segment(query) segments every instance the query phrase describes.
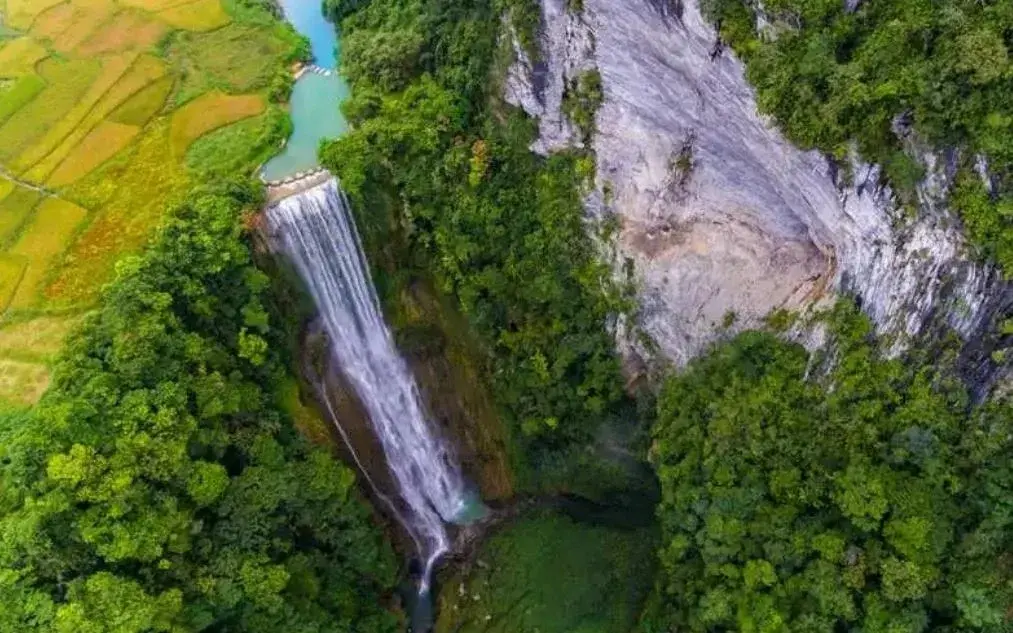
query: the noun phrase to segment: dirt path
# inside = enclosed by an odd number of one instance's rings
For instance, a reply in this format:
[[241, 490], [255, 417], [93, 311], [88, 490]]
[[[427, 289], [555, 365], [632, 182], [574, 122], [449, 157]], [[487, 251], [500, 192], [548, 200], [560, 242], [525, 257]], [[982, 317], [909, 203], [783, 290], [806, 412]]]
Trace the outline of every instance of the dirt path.
[[17, 186], [31, 190], [52, 198], [61, 199], [61, 196], [54, 192], [48, 189], [19, 179], [13, 174], [1, 166], [0, 167], [0, 178], [8, 180], [12, 182]]

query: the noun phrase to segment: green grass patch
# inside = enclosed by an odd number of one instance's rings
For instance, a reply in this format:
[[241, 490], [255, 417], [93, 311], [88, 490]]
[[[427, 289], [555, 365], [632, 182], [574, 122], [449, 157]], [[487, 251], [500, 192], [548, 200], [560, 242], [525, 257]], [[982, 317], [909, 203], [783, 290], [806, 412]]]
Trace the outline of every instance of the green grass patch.
[[126, 101], [108, 117], [110, 121], [128, 125], [143, 126], [162, 110], [167, 98], [175, 83], [174, 77], [166, 76], [150, 84], [135, 94]]
[[277, 72], [279, 65], [292, 51], [291, 43], [273, 33], [268, 33], [261, 27], [234, 23], [209, 33], [193, 33], [179, 32], [170, 41], [167, 52], [167, 59], [182, 79], [171, 99], [172, 107], [177, 107], [206, 92], [216, 90], [232, 94], [252, 92], [266, 88]]
[[265, 113], [216, 130], [196, 140], [186, 152], [186, 167], [201, 178], [211, 180], [247, 173], [278, 151], [278, 144], [285, 136], [289, 128], [287, 115], [280, 107], [272, 106]]
[[0, 309], [6, 309], [18, 286], [24, 273], [26, 262], [23, 258], [4, 254], [0, 254]]
[[9, 246], [12, 242], [18, 231], [38, 203], [42, 195], [35, 191], [15, 186], [9, 194], [0, 198], [0, 246]]
[[46, 86], [45, 81], [37, 75], [31, 74], [9, 82], [6, 87], [0, 89], [0, 124], [2, 124], [19, 110], [31, 102]]
[[561, 514], [542, 512], [521, 519], [494, 536], [483, 547], [471, 571], [464, 580], [452, 579], [441, 590], [437, 633], [625, 633], [632, 630], [653, 581], [655, 533], [651, 528], [623, 529], [579, 523]]
[[45, 390], [49, 383], [49, 370], [47, 364], [20, 361], [5, 359], [0, 359], [0, 402], [9, 405], [27, 405], [35, 403]]

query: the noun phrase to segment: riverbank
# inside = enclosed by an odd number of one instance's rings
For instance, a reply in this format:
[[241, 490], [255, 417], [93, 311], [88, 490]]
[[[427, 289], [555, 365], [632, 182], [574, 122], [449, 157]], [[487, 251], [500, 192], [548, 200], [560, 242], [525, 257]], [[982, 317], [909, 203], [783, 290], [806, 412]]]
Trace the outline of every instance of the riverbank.
[[337, 71], [340, 60], [340, 42], [336, 27], [327, 21], [320, 4], [313, 0], [281, 0], [282, 13], [298, 32], [309, 40], [313, 60], [294, 68], [294, 83], [289, 100], [289, 113], [292, 123], [292, 132], [284, 142], [279, 153], [266, 162], [260, 170], [260, 178], [270, 185], [280, 185], [293, 178], [298, 179], [319, 168], [318, 149], [322, 141], [339, 137], [349, 128], [341, 112], [341, 104], [351, 94], [348, 85]]

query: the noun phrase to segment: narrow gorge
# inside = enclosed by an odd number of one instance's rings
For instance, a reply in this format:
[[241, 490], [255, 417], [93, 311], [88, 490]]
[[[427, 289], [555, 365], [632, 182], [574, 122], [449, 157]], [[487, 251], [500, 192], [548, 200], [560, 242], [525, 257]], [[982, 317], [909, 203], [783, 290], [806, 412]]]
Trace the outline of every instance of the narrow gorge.
[[[759, 109], [744, 67], [702, 14], [697, 0], [545, 0], [503, 4], [487, 76], [425, 74], [410, 84], [411, 72], [368, 57], [360, 35], [376, 31], [378, 47], [391, 27], [407, 49], [381, 53], [412, 56], [413, 39], [382, 20], [357, 20], [375, 9], [339, 2], [327, 5], [353, 28], [352, 85], [368, 88], [352, 98], [349, 136], [322, 145], [321, 162], [350, 185], [348, 196], [326, 171], [277, 172], [263, 227], [275, 255], [293, 265], [318, 311], [307, 326], [325, 350], [328, 379], [302, 368], [316, 400], [335, 426], [379, 513], [402, 525], [420, 560], [417, 586], [424, 600], [408, 599], [414, 630], [483, 631], [571, 630], [630, 631], [667, 613], [657, 600], [672, 589], [651, 588], [658, 534], [650, 513], [666, 486], [683, 485], [661, 466], [674, 439], [665, 435], [680, 404], [667, 399], [672, 369], [704, 372], [715, 349], [779, 359], [759, 361], [771, 374], [795, 372], [796, 351], [777, 352], [775, 342], [749, 338], [782, 319], [781, 338], [803, 344], [814, 367], [827, 356], [868, 353], [847, 335], [867, 318], [878, 341], [871, 372], [886, 371], [897, 359], [948, 354], [975, 404], [1009, 390], [1013, 286], [996, 265], [976, 257], [948, 200], [957, 180], [958, 149], [935, 150], [898, 117], [894, 132], [924, 172], [911, 201], [893, 188], [882, 167], [864, 161], [854, 146], [845, 161], [795, 147]], [[579, 249], [580, 302], [595, 294], [616, 302], [590, 322], [597, 332], [569, 353], [575, 334], [523, 348], [524, 319], [537, 314], [492, 299], [505, 283], [480, 240], [505, 238], [497, 210], [489, 227], [469, 224], [491, 207], [526, 199], [502, 192], [472, 206], [471, 198], [512, 161], [531, 161], [540, 187], [555, 164], [566, 176], [566, 208], [581, 213]], [[594, 419], [565, 439], [552, 439], [558, 425], [575, 421], [558, 403], [540, 403], [533, 378], [519, 378], [496, 358], [516, 344], [525, 352], [510, 360], [544, 381], [586, 380], [568, 362], [604, 368], [613, 361], [590, 362], [593, 336], [605, 335], [617, 368], [626, 386], [606, 396], [588, 381], [573, 390]], [[301, 95], [297, 82], [293, 106], [297, 139], [314, 117], [297, 112], [296, 103], [330, 100], [324, 92]], [[558, 575], [577, 585], [556, 605], [548, 595]], [[841, 369], [829, 363], [813, 387], [830, 391]], [[457, 528], [487, 514], [480, 493], [493, 504], [492, 520], [472, 531]], [[469, 127], [468, 116], [486, 117], [509, 132]], [[918, 400], [914, 386], [901, 380], [897, 400]], [[484, 266], [489, 277], [469, 288], [468, 275]], [[428, 594], [435, 581], [438, 612], [433, 623]], [[830, 427], [841, 413], [831, 405], [824, 411]], [[674, 510], [663, 492], [657, 515]], [[517, 159], [518, 138], [531, 157]], [[361, 240], [355, 217], [368, 225]], [[856, 304], [864, 318], [840, 306]], [[520, 266], [511, 252], [504, 267]]]

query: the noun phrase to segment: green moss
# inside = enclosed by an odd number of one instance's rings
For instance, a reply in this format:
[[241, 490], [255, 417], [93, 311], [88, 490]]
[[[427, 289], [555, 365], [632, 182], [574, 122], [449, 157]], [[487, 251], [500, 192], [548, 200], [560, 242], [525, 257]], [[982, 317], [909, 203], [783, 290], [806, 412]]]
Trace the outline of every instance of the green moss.
[[597, 69], [582, 71], [577, 77], [569, 82], [563, 97], [562, 110], [571, 121], [580, 131], [585, 143], [589, 143], [595, 130], [595, 117], [604, 99], [602, 81], [600, 73]]
[[652, 582], [654, 534], [651, 529], [619, 529], [581, 523], [561, 514], [543, 511], [521, 519], [490, 539], [479, 554], [470, 573], [464, 579], [455, 578], [444, 586], [436, 629], [437, 633], [623, 633], [632, 630]]

